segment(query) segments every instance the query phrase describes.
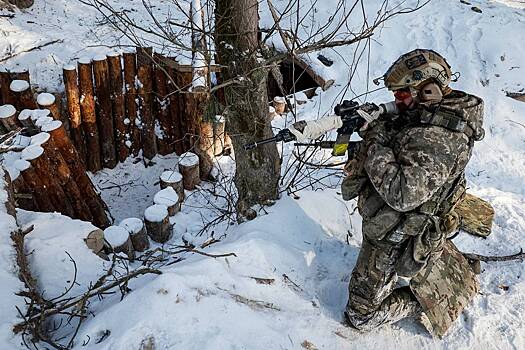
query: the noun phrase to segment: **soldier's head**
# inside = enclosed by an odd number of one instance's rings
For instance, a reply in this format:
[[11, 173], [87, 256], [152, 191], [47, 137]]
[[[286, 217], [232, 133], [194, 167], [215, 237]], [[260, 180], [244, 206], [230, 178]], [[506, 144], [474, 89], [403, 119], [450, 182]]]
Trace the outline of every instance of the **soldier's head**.
[[383, 76], [385, 86], [391, 91], [393, 91], [396, 101], [400, 109], [410, 109], [415, 107], [419, 103], [433, 103], [439, 101], [452, 90], [448, 86], [451, 81], [452, 77], [450, 66], [443, 57], [434, 51], [426, 49], [416, 49], [401, 56], [394, 62]]

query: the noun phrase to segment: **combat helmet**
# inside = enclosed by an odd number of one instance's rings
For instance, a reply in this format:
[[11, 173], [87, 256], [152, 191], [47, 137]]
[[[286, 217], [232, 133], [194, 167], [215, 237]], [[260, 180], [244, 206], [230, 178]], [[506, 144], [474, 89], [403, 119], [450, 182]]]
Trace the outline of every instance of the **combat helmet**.
[[401, 56], [394, 62], [383, 76], [385, 86], [391, 91], [408, 87], [419, 89], [427, 83], [432, 82], [438, 84], [442, 91], [446, 89], [452, 78], [451, 68], [444, 58], [433, 50], [425, 49], [416, 49]]

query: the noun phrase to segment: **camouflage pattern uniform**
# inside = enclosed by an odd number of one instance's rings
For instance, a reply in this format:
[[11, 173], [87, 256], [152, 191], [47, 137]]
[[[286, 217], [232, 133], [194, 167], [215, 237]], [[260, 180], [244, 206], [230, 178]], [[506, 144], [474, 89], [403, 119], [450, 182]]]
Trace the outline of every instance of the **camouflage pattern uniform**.
[[[465, 188], [464, 170], [471, 155], [474, 140], [482, 138], [483, 101], [477, 97], [458, 91], [452, 91], [436, 106], [418, 106], [415, 110], [407, 111], [394, 121], [388, 116], [372, 122], [367, 130], [362, 133], [363, 141], [357, 160], [353, 162], [351, 173], [343, 182], [342, 189], [344, 199], [348, 200], [359, 196], [358, 207], [363, 220], [363, 243], [349, 286], [349, 298], [345, 314], [347, 321], [356, 328], [364, 331], [420, 313], [423, 309], [409, 287], [395, 288], [398, 276], [411, 278], [428, 269], [441, 254], [448, 234], [457, 228], [457, 217], [454, 213], [454, 206], [464, 194]], [[449, 129], [447, 124], [450, 114], [462, 120], [467, 124], [463, 132]]]

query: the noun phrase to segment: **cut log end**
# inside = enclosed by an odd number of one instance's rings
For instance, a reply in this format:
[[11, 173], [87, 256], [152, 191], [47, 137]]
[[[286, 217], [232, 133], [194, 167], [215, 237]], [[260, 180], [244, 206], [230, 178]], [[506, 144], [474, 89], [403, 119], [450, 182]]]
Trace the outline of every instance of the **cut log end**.
[[165, 243], [170, 239], [171, 235], [171, 226], [169, 221], [169, 217], [168, 208], [164, 205], [160, 205], [156, 204], [149, 207], [145, 210], [144, 219], [145, 224], [147, 232], [150, 238], [156, 242], [161, 243]]
[[199, 161], [199, 157], [195, 154], [190, 152], [186, 152], [181, 155], [179, 159], [179, 170], [183, 177], [183, 183], [184, 189], [189, 190], [194, 190], [196, 186], [200, 184]]
[[150, 245], [149, 239], [143, 222], [140, 218], [126, 218], [118, 225], [124, 228], [129, 232], [133, 247], [137, 252], [142, 252], [148, 249]]

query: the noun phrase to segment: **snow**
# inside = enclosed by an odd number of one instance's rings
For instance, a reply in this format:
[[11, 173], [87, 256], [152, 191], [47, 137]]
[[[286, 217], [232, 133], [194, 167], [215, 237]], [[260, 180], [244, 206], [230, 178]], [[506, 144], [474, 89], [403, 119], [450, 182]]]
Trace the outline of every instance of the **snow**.
[[51, 131], [46, 128], [49, 124], [50, 124], [54, 122], [53, 118], [51, 117], [47, 117], [38, 117], [35, 122], [35, 127], [36, 125], [39, 129], [40, 127], [42, 131]]
[[93, 57], [93, 61], [103, 61], [107, 59], [107, 56], [103, 54], [98, 54]]
[[123, 227], [119, 226], [108, 226], [104, 231], [104, 237], [107, 242], [114, 248], [121, 246], [129, 239], [129, 233], [127, 229]]
[[168, 171], [165, 171], [161, 174], [160, 179], [164, 182], [169, 183], [173, 183], [180, 182], [182, 179], [182, 174], [181, 174], [177, 171], [172, 170]]
[[38, 105], [43, 106], [49, 106], [55, 103], [55, 97], [53, 94], [47, 93], [39, 93], [37, 97], [37, 101]]
[[199, 157], [195, 154], [191, 152], [188, 152], [181, 154], [179, 160], [179, 165], [181, 165], [187, 167], [195, 166], [195, 165], [199, 164]]
[[10, 85], [10, 90], [14, 92], [21, 92], [26, 90], [29, 89], [30, 86], [28, 82], [24, 80], [13, 80]]
[[41, 132], [33, 136], [31, 136], [30, 146], [40, 146], [48, 141], [50, 137], [49, 133], [45, 132]]
[[14, 166], [21, 172], [26, 170], [30, 167], [30, 163], [27, 160], [19, 159], [14, 162]]
[[76, 66], [71, 64], [67, 64], [63, 66], [63, 70], [70, 71], [76, 70]]
[[[41, 130], [44, 132], [51, 132], [61, 127], [62, 126], [62, 122], [58, 120], [54, 120], [53, 121], [51, 117], [49, 121], [41, 125]], [[44, 119], [45, 118], [40, 118], [39, 121], [42, 119]], [[48, 120], [46, 119], [45, 119], [46, 121]], [[48, 118], [50, 117], [45, 117]]]
[[156, 204], [168, 206], [172, 206], [178, 203], [179, 199], [179, 198], [175, 190], [171, 187], [168, 187], [162, 190], [161, 190], [155, 194], [154, 199], [154, 203]]
[[16, 110], [14, 106], [9, 104], [5, 104], [5, 105], [0, 106], [0, 118], [8, 118], [12, 116], [16, 113]]
[[[504, 349], [525, 347], [523, 262], [482, 263], [481, 291], [443, 340], [431, 338], [416, 321], [409, 320], [365, 334], [358, 333], [341, 325], [350, 274], [359, 253], [361, 222], [355, 211], [355, 201], [343, 202], [338, 191], [342, 175], [340, 169], [322, 170], [307, 168], [300, 176], [295, 197], [284, 194], [276, 204], [261, 211], [255, 220], [240, 225], [226, 221], [203, 231], [205, 225], [222, 213], [228, 203], [218, 195], [223, 183], [205, 184], [185, 200], [174, 234], [167, 245], [183, 245], [183, 239], [199, 246], [212, 236], [221, 241], [206, 248], [206, 253], [233, 253], [237, 255], [215, 259], [186, 253], [182, 262], [162, 268], [163, 275], [132, 280], [128, 287], [133, 290], [120, 302], [120, 294], [92, 302], [90, 308], [96, 316], [90, 315], [81, 326], [76, 349], [135, 349], [152, 336], [158, 349], [300, 349], [306, 340], [319, 349]], [[523, 2], [515, 0], [475, 1], [471, 6], [457, 2], [431, 2], [417, 13], [392, 19], [377, 31], [370, 42], [370, 50], [363, 45], [324, 50], [304, 56], [323, 77], [337, 81], [330, 89], [317, 95], [298, 110], [297, 119], [313, 119], [332, 113], [335, 104], [374, 88], [372, 79], [381, 75], [399, 55], [417, 47], [432, 48], [445, 56], [455, 72], [461, 72], [461, 79], [451, 86], [482, 96], [485, 101], [485, 139], [477, 143], [467, 171], [469, 191], [489, 201], [497, 209], [492, 235], [483, 240], [463, 233], [453, 240], [462, 251], [491, 255], [513, 254], [522, 248], [525, 229], [524, 144], [525, 103], [505, 97], [505, 91], [523, 92], [525, 78], [523, 34]], [[7, 69], [31, 66], [32, 83], [49, 92], [60, 86], [60, 68], [78, 57], [104, 54], [117, 43], [128, 44], [106, 24], [93, 25], [102, 18], [95, 10], [79, 3], [55, 0], [46, 0], [23, 12], [16, 10], [14, 19], [0, 18], [4, 41], [0, 41], [1, 52], [21, 52], [49, 40], [60, 39], [64, 42], [19, 55], [5, 62]], [[81, 273], [75, 292], [82, 293], [101, 273], [105, 262], [90, 252], [82, 241], [94, 226], [56, 214], [20, 212], [20, 225], [36, 224], [36, 231], [28, 235], [31, 263], [47, 293], [52, 296], [64, 290], [73, 270], [65, 251], [73, 255]], [[153, 201], [159, 176], [169, 169], [176, 169], [177, 156], [156, 156], [153, 165], [146, 169], [139, 158], [131, 157], [114, 169], [101, 171], [91, 176], [118, 222], [131, 216], [138, 218]], [[0, 315], [0, 341], [7, 348], [19, 348], [19, 340], [9, 332], [17, 317], [13, 305], [23, 305], [23, 299], [13, 294], [23, 287], [14, 274], [11, 243], [4, 233], [0, 238]], [[316, 22], [298, 26], [301, 37], [307, 38], [320, 25], [333, 25], [329, 18], [338, 1], [328, 0], [318, 5], [312, 16]], [[151, 23], [140, 7], [128, 0], [116, 2], [118, 9], [147, 25]], [[384, 89], [359, 97], [358, 102], [391, 100], [391, 94]], [[336, 163], [344, 159], [330, 157], [330, 151], [319, 151], [311, 158], [314, 162]], [[215, 160], [225, 176], [231, 176], [233, 164], [228, 156]], [[278, 146], [283, 155], [283, 171], [293, 159], [290, 143]], [[273, 125], [276, 131], [295, 121], [292, 114], [274, 119]], [[112, 334], [101, 343], [81, 344], [107, 328]], [[265, 3], [261, 2], [261, 29], [273, 25]], [[155, 10], [161, 20], [167, 15], [171, 2], [159, 1]], [[5, 219], [0, 205], [0, 232], [9, 232], [13, 220]], [[383, 1], [371, 0], [364, 3], [371, 18]], [[359, 29], [362, 21], [354, 16], [347, 21], [350, 29]], [[331, 67], [324, 66], [317, 58], [318, 52], [335, 62]], [[286, 28], [296, 28], [292, 16], [282, 22]], [[269, 42], [278, 48], [283, 46], [277, 34]], [[270, 284], [259, 284], [255, 278], [274, 279]], [[354, 56], [362, 59], [357, 69], [352, 63]], [[471, 11], [473, 4], [483, 10], [482, 14]], [[279, 11], [287, 2], [274, 2]], [[310, 180], [327, 175], [319, 183]], [[178, 60], [188, 63], [187, 55]], [[4, 157], [16, 157], [13, 151]], [[287, 174], [284, 185], [292, 179]]]
[[120, 226], [124, 228], [132, 235], [139, 232], [143, 229], [144, 225], [143, 221], [141, 219], [137, 218], [126, 218], [119, 223], [119, 227]]
[[21, 158], [25, 160], [30, 161], [36, 159], [42, 155], [44, 151], [42, 147], [38, 146], [32, 146], [30, 147], [26, 147], [21, 153]]
[[32, 111], [33, 110], [28, 109], [24, 109], [19, 113], [18, 118], [20, 121], [29, 119], [30, 117], [31, 119]]
[[162, 222], [168, 215], [168, 210], [166, 205], [159, 204], [155, 204], [145, 209], [144, 216], [147, 221], [154, 222]]
[[39, 118], [43, 117], [47, 117], [50, 115], [50, 111], [47, 109], [34, 109], [31, 114], [31, 118], [33, 122], [36, 122]]

